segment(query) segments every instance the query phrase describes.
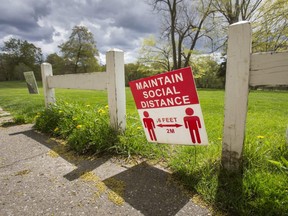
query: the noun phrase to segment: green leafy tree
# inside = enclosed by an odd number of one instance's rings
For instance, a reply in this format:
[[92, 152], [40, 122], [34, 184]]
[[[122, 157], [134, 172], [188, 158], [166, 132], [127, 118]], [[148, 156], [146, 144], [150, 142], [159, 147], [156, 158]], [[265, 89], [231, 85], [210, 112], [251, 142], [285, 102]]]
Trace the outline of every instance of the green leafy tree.
[[[217, 25], [209, 35], [213, 43], [212, 42], [213, 47], [212, 50], [221, 50], [224, 57], [226, 55], [227, 43], [227, 36], [228, 26], [234, 23], [241, 21], [250, 21], [253, 23], [261, 5], [263, 4], [264, 0], [213, 0], [212, 4], [213, 16], [213, 22]], [[223, 56], [223, 61], [220, 66], [218, 72], [218, 76], [220, 80], [221, 78], [225, 84], [226, 70], [226, 60]], [[218, 24], [221, 23], [221, 25]]]
[[172, 64], [171, 60], [172, 54], [172, 50], [170, 44], [165, 41], [165, 42], [156, 41], [155, 36], [151, 35], [143, 40], [141, 48], [139, 52], [139, 56], [138, 60], [139, 62], [154, 68], [154, 69], [158, 69], [164, 71], [168, 71], [172, 70]]
[[[251, 22], [253, 28], [252, 41], [252, 52], [258, 52], [279, 51], [288, 49], [288, 4], [287, 0], [277, 0], [273, 1], [265, 0], [253, 0], [249, 1], [245, 0], [216, 0], [212, 2], [215, 12], [215, 19], [219, 24], [221, 20], [226, 21], [226, 24], [231, 24], [243, 20], [247, 20]], [[221, 38], [226, 38], [226, 40], [222, 40], [220, 44], [218, 42], [218, 47], [222, 47], [225, 55], [226, 51], [227, 33], [227, 29], [228, 25], [223, 24], [215, 30], [219, 32], [213, 32], [212, 38], [216, 35]], [[221, 66], [218, 75], [225, 78], [226, 72], [226, 59]], [[223, 16], [217, 16], [217, 14], [221, 14]], [[218, 41], [214, 38], [215, 41]]]
[[96, 58], [99, 55], [97, 50], [95, 41], [92, 33], [88, 31], [87, 27], [83, 26], [75, 26], [73, 29], [68, 41], [60, 45], [59, 47], [65, 61], [65, 67], [73, 73], [77, 73], [94, 72], [98, 70], [99, 66], [98, 62]]
[[153, 66], [148, 66], [139, 62], [135, 63], [133, 63], [125, 64], [125, 85], [128, 86], [129, 86], [129, 82], [135, 80], [142, 78], [148, 77], [157, 73], [158, 71], [153, 68]]
[[[246, 20], [251, 21], [253, 28], [253, 52], [272, 51], [286, 50], [288, 46], [288, 4], [287, 0], [276, 0], [272, 1], [268, 0], [216, 0], [212, 2], [215, 12], [223, 16], [215, 16], [218, 21], [224, 20], [229, 25], [242, 20]], [[227, 25], [223, 25], [224, 35], [227, 35]]]
[[51, 53], [53, 54], [48, 55], [46, 59], [46, 62], [50, 63], [52, 65], [53, 69], [53, 73], [54, 75], [58, 75], [62, 74], [69, 73], [69, 71], [65, 70], [65, 62], [64, 58], [63, 58], [56, 53]]
[[42, 53], [41, 49], [37, 47], [33, 44], [26, 41], [27, 40], [22, 40], [14, 38], [10, 38], [9, 40], [4, 42], [4, 46], [1, 49], [2, 52], [0, 56], [1, 60], [0, 61], [0, 72], [4, 80], [18, 80], [23, 78], [23, 72], [29, 70], [33, 70], [35, 74], [36, 78], [40, 79], [40, 68], [39, 66], [42, 62]]
[[221, 50], [225, 55], [227, 47], [227, 36], [228, 26], [234, 23], [241, 21], [249, 21], [254, 22], [256, 15], [264, 1], [265, 0], [212, 0], [212, 6], [213, 16], [211, 17], [213, 21], [212, 21], [215, 27], [211, 32], [208, 37], [212, 40], [212, 50], [214, 51]]
[[128, 63], [130, 64], [125, 64], [125, 85], [128, 86], [130, 81], [139, 79], [143, 77], [141, 73], [140, 74], [138, 70], [140, 66], [138, 62], [137, 64], [132, 63]]
[[256, 21], [252, 24], [254, 28], [253, 39], [253, 52], [262, 52], [288, 50], [288, 0], [276, 0], [274, 1], [266, 1], [259, 10]]
[[223, 88], [224, 84], [223, 79], [218, 77], [217, 74], [219, 70], [220, 65], [214, 60], [209, 56], [201, 56], [199, 57], [194, 58], [192, 64], [193, 72], [195, 79], [195, 80], [197, 87], [202, 88]]
[[10, 73], [11, 68], [9, 68], [9, 64], [7, 63], [9, 63], [7, 54], [3, 53], [1, 53], [0, 56], [0, 81], [7, 81], [11, 80], [13, 75], [11, 71]]

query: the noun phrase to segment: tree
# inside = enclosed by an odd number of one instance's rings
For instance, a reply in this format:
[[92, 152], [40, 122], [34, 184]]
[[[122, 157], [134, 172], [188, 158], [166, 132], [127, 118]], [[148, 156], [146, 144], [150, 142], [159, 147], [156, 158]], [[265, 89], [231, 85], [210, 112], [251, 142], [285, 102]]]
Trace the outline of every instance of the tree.
[[40, 68], [39, 66], [42, 62], [42, 53], [41, 49], [37, 47], [33, 44], [26, 41], [27, 40], [22, 40], [14, 38], [10, 38], [9, 40], [4, 42], [4, 46], [1, 49], [2, 52], [0, 56], [1, 60], [0, 61], [0, 72], [5, 80], [12, 80], [16, 79], [18, 80], [23, 78], [23, 72], [29, 70], [33, 70], [35, 74], [36, 78], [40, 78]]
[[212, 50], [217, 50], [222, 49], [223, 60], [224, 59], [220, 66], [218, 73], [218, 77], [223, 79], [225, 84], [226, 70], [226, 60], [224, 56], [226, 55], [227, 43], [227, 34], [228, 26], [239, 21], [244, 21], [246, 20], [254, 22], [257, 13], [263, 2], [263, 0], [214, 0], [212, 4], [213, 11], [213, 15], [214, 23], [224, 23], [220, 25], [216, 25], [213, 32], [209, 35], [212, 41], [214, 41], [214, 46], [217, 46]]
[[97, 62], [96, 56], [99, 56], [98, 51], [96, 47], [96, 43], [94, 39], [93, 34], [84, 26], [75, 26], [73, 29], [68, 41], [60, 45], [59, 47], [65, 61], [66, 67], [70, 69], [72, 73], [81, 73], [97, 71], [99, 67], [98, 60]]
[[148, 65], [151, 67], [153, 66], [154, 69], [158, 69], [164, 71], [168, 71], [172, 70], [171, 63], [172, 52], [171, 51], [171, 46], [166, 41], [164, 42], [156, 41], [155, 37], [152, 35], [143, 40], [141, 48], [139, 52], [139, 59], [138, 57], [139, 62], [143, 64]]
[[69, 71], [65, 70], [65, 62], [64, 58], [63, 58], [56, 53], [51, 53], [53, 54], [48, 55], [46, 59], [46, 62], [50, 63], [52, 65], [53, 69], [53, 73], [54, 75], [58, 75], [62, 74], [69, 73]]
[[162, 13], [164, 20], [163, 24], [164, 26], [163, 34], [168, 40], [171, 45], [172, 55], [173, 69], [177, 69], [179, 68], [188, 66], [191, 58], [192, 52], [195, 48], [197, 42], [200, 38], [205, 36], [214, 27], [206, 25], [204, 29], [205, 22], [208, 17], [211, 13], [212, 0], [200, 0], [191, 2], [187, 0], [152, 0], [150, 3], [157, 11]]
[[125, 85], [128, 86], [129, 86], [129, 82], [133, 80], [137, 80], [138, 79], [143, 78], [143, 76], [140, 72], [139, 74], [139, 70], [140, 64], [138, 63], [136, 64], [132, 63], [128, 63], [130, 64], [125, 64]]
[[287, 0], [276, 0], [274, 1], [267, 1], [261, 6], [257, 15], [255, 23], [251, 23], [254, 28], [253, 41], [253, 52], [262, 52], [288, 50], [288, 4]]
[[211, 38], [213, 47], [212, 46], [213, 51], [219, 50], [221, 49], [225, 56], [226, 51], [227, 41], [227, 34], [228, 26], [239, 21], [243, 21], [247, 20], [253, 22], [255, 19], [255, 15], [259, 9], [263, 1], [264, 0], [214, 0], [212, 3], [213, 18], [213, 23], [215, 23], [215, 27], [209, 36]]
[[7, 81], [11, 80], [13, 74], [12, 73], [11, 71], [10, 73], [11, 68], [9, 68], [8, 59], [7, 54], [3, 53], [1, 53], [0, 56], [0, 81], [4, 80]]
[[213, 5], [214, 11], [219, 13], [223, 15], [224, 18], [228, 23], [230, 25], [239, 21], [250, 20], [253, 16], [259, 7], [262, 1], [263, 0], [213, 0]]
[[135, 63], [133, 63], [125, 64], [125, 85], [128, 86], [129, 86], [129, 82], [135, 80], [142, 78], [148, 77], [154, 75], [158, 73], [160, 71], [158, 71], [153, 68], [154, 67], [148, 66], [139, 62]]
[[196, 84], [198, 88], [223, 88], [224, 86], [223, 79], [218, 77], [217, 74], [219, 70], [220, 65], [214, 60], [209, 56], [201, 56], [196, 58], [195, 58], [192, 63], [193, 72]]
[[287, 0], [275, 0], [271, 1], [267, 0], [213, 0], [213, 6], [216, 12], [222, 14], [222, 19], [226, 20], [229, 25], [242, 20], [246, 20], [251, 21], [253, 28], [253, 52], [268, 51], [275, 51], [280, 50], [287, 49], [288, 36], [288, 4]]
[[[253, 31], [252, 52], [262, 52], [286, 50], [288, 49], [288, 4], [287, 0], [275, 0], [271, 1], [267, 0], [216, 0], [212, 2], [215, 10], [215, 17], [218, 21], [216, 22], [221, 22], [221, 20], [226, 20], [227, 25], [221, 26], [222, 30], [225, 34], [220, 35], [220, 38], [226, 38], [226, 40], [222, 40], [223, 43], [217, 45], [220, 47], [224, 47], [224, 56], [226, 51], [227, 32], [227, 28], [229, 24], [232, 24], [238, 21], [245, 20], [251, 21]], [[222, 64], [218, 74], [225, 77], [226, 71], [226, 59]], [[212, 38], [217, 34], [217, 32], [213, 32]], [[221, 14], [221, 17], [217, 16], [217, 14]], [[218, 28], [218, 33], [220, 30]]]

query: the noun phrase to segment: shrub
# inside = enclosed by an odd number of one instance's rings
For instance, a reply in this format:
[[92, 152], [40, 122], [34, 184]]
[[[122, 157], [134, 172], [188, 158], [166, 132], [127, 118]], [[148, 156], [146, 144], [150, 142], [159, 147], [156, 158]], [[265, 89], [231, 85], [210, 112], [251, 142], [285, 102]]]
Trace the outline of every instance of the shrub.
[[71, 149], [79, 153], [99, 153], [103, 152], [121, 154], [129, 157], [132, 155], [141, 155], [150, 158], [162, 157], [167, 146], [163, 145], [155, 145], [147, 142], [140, 121], [134, 117], [127, 117], [129, 123], [125, 132], [121, 133], [110, 127], [108, 111], [108, 106], [104, 107], [99, 107], [93, 108], [92, 106], [78, 103], [59, 102], [55, 105], [52, 105], [38, 114], [36, 118], [35, 129], [53, 136], [67, 140], [67, 143]]
[[108, 122], [108, 107], [103, 108], [101, 107], [93, 108], [89, 105], [79, 104], [75, 103], [73, 104], [65, 102], [59, 102], [55, 105], [52, 105], [37, 115], [36, 122], [34, 127], [38, 130], [42, 132], [51, 134], [53, 136], [66, 139], [70, 148], [80, 153], [90, 152], [97, 153], [109, 150], [117, 141], [117, 132], [110, 127]]

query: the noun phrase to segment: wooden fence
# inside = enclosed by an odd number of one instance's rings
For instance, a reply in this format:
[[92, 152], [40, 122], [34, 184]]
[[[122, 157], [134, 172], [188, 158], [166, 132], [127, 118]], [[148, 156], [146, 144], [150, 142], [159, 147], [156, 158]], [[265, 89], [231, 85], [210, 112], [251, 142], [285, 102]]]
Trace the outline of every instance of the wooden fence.
[[[234, 24], [229, 27], [228, 37], [227, 64], [226, 74], [224, 122], [223, 142], [222, 153], [222, 165], [229, 170], [238, 170], [241, 160], [245, 134], [245, 128], [248, 100], [249, 86], [258, 86], [267, 85], [271, 86], [284, 85], [288, 85], [288, 52], [278, 53], [251, 53], [251, 24], [245, 20]], [[107, 72], [84, 74], [74, 74], [53, 76], [51, 64], [45, 63], [41, 64], [41, 70], [46, 108], [50, 104], [55, 102], [55, 97], [54, 88], [65, 88], [88, 89], [101, 90], [108, 89], [108, 100], [110, 119], [110, 124], [115, 128], [125, 130], [126, 124], [126, 106], [125, 87], [124, 64], [124, 51], [116, 50], [107, 51], [106, 58]]]
[[123, 51], [114, 49], [106, 52], [106, 72], [102, 72], [75, 74], [59, 75], [53, 76], [52, 68], [51, 64], [47, 63], [41, 64], [41, 70], [43, 86], [45, 101], [45, 105], [47, 108], [50, 104], [54, 104], [56, 101], [54, 88], [82, 89], [95, 90], [108, 90], [108, 102], [110, 119], [110, 123], [112, 127], [118, 130], [119, 129], [124, 131], [126, 126], [126, 105], [125, 86], [124, 63], [124, 55]]
[[224, 116], [225, 114], [222, 154], [222, 164], [226, 170], [237, 170], [240, 165], [245, 135], [245, 128], [248, 100], [249, 86], [260, 86], [267, 85], [271, 86], [288, 85], [288, 52], [276, 53], [251, 53], [251, 46], [252, 42], [251, 35], [251, 27], [250, 23], [246, 21], [242, 21], [234, 24], [229, 27], [228, 38], [227, 63], [226, 74], [225, 99], [225, 105]]

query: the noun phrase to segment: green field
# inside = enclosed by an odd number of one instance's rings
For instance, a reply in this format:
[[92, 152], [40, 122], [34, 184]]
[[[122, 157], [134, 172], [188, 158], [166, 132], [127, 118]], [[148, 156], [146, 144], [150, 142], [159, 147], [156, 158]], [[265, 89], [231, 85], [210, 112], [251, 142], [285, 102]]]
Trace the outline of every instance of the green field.
[[[152, 145], [145, 142], [141, 131], [130, 129], [139, 124], [137, 112], [130, 90], [126, 88], [128, 128], [127, 137], [130, 133], [129, 139], [121, 138], [125, 143], [125, 149], [130, 142], [138, 151], [132, 150], [133, 156], [141, 155], [148, 158], [152, 155], [153, 160], [164, 161], [165, 165], [170, 168], [174, 175], [183, 185], [191, 191], [201, 195], [202, 199], [217, 209], [223, 210], [233, 215], [288, 215], [288, 153], [286, 141], [286, 131], [288, 123], [288, 91], [250, 91], [249, 98], [246, 128], [245, 147], [243, 155], [243, 173], [225, 173], [221, 168], [220, 164], [224, 111], [224, 91], [200, 89], [198, 92], [210, 144], [208, 147], [170, 146], [162, 145], [151, 148], [142, 148], [146, 145]], [[16, 123], [34, 122], [35, 116], [44, 109], [44, 99], [41, 87], [39, 95], [29, 95], [25, 82], [0, 82], [0, 106], [13, 114]], [[56, 99], [68, 103], [79, 102], [80, 104], [100, 107], [107, 105], [107, 93], [103, 91], [70, 90], [56, 89]]]

